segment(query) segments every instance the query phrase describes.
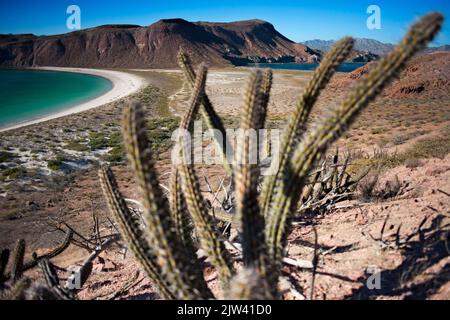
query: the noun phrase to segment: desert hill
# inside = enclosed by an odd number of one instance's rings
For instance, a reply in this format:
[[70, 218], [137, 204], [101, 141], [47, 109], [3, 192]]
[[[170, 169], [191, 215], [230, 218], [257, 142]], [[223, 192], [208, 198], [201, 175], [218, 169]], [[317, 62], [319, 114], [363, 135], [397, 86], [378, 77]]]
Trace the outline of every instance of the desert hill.
[[32, 35], [0, 35], [0, 66], [17, 67], [46, 66], [93, 67], [156, 68], [176, 68], [176, 54], [181, 46], [193, 56], [194, 61], [204, 61], [213, 66], [237, 65], [250, 62], [313, 62], [320, 59], [320, 53], [302, 44], [298, 44], [286, 38], [276, 30], [272, 24], [259, 20], [251, 20], [227, 23], [191, 22], [181, 19], [163, 19], [147, 27], [132, 25], [107, 25], [60, 35], [39, 37]]
[[[422, 97], [426, 98], [447, 96], [450, 91], [450, 52], [433, 52], [431, 53], [418, 55], [411, 60], [405, 70], [403, 71], [398, 80], [394, 81], [384, 92], [384, 95], [392, 98], [411, 97]], [[343, 88], [352, 85], [357, 80], [364, 76], [376, 63], [369, 63], [341, 77], [335, 79], [332, 83], [333, 87]]]

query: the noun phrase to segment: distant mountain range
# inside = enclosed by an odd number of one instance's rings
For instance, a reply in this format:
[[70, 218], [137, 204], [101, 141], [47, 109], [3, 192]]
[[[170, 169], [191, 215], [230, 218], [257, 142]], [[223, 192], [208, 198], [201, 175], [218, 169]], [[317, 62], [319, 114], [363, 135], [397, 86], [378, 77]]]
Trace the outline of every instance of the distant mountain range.
[[[355, 38], [354, 49], [361, 52], [368, 52], [379, 56], [383, 56], [390, 52], [394, 47], [394, 45], [389, 43], [384, 43], [373, 39], [361, 38]], [[325, 52], [329, 50], [335, 42], [334, 40], [322, 40], [316, 39], [302, 42], [305, 45], [312, 49], [319, 50]], [[450, 51], [450, 45], [445, 45], [438, 47], [430, 47], [424, 50], [423, 49], [423, 53], [428, 53], [440, 51]]]

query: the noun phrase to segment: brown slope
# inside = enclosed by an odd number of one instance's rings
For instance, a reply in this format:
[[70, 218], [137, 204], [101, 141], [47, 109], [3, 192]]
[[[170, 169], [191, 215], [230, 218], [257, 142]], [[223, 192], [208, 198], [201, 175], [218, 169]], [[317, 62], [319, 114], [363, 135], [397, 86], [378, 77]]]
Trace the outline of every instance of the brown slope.
[[[450, 96], [450, 52], [435, 52], [435, 53], [416, 55], [408, 64], [405, 70], [403, 71], [398, 80], [395, 81], [384, 90], [384, 95], [393, 98], [400, 98], [409, 97], [424, 98]], [[371, 62], [360, 68], [333, 80], [331, 84], [332, 87], [341, 88], [347, 87], [352, 85], [359, 79], [365, 76], [368, 72], [375, 64], [375, 62]]]
[[147, 27], [128, 25], [109, 25], [60, 35], [43, 37], [21, 36], [0, 36], [0, 66], [16, 67], [41, 66], [104, 67], [149, 68], [176, 68], [176, 55], [180, 47], [191, 53], [195, 61], [204, 61], [213, 66], [222, 66], [245, 63], [253, 61], [260, 62], [286, 61], [311, 62], [320, 57], [316, 52], [303, 45], [294, 43], [282, 35], [269, 23], [259, 20], [252, 20], [227, 23], [191, 22], [181, 19], [163, 19]]

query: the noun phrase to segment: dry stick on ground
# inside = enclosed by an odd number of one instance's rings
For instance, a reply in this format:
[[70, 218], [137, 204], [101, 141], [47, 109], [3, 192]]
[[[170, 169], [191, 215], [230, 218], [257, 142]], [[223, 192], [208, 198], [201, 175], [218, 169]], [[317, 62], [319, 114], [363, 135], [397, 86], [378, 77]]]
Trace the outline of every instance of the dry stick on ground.
[[318, 251], [318, 235], [317, 230], [313, 225], [314, 237], [314, 246], [313, 263], [312, 261], [313, 267], [312, 275], [311, 279], [310, 300], [313, 300], [314, 296], [315, 281], [317, 268], [319, 260]]
[[88, 278], [92, 271], [92, 266], [93, 262], [100, 254], [103, 251], [115, 241], [119, 239], [119, 234], [115, 237], [111, 237], [107, 239], [94, 249], [88, 257], [83, 261], [81, 265], [76, 272], [69, 276], [64, 287], [64, 288], [68, 290], [78, 289], [82, 288], [74, 288], [73, 286], [79, 279], [79, 284], [82, 286]]

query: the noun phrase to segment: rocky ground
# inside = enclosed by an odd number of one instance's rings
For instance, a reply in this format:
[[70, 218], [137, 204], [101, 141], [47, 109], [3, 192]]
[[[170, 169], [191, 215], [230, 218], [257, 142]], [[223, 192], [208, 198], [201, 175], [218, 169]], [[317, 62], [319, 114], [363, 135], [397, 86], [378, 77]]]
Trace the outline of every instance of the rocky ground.
[[[348, 170], [355, 173], [369, 166], [376, 169], [377, 182], [373, 188], [361, 186], [354, 198], [323, 214], [298, 218], [289, 238], [288, 256], [294, 259], [312, 260], [315, 251], [319, 259], [313, 294], [314, 299], [450, 299], [449, 247], [450, 181], [450, 91], [439, 85], [439, 90], [412, 90], [407, 94], [382, 96], [367, 109], [348, 133], [337, 143], [341, 152], [351, 154], [352, 164]], [[43, 253], [61, 242], [64, 236], [60, 230], [67, 223], [82, 235], [92, 234], [93, 217], [98, 217], [103, 235], [112, 232], [96, 172], [99, 163], [110, 162], [117, 176], [121, 190], [127, 198], [138, 199], [136, 184], [123, 158], [123, 148], [120, 136], [120, 103], [113, 103], [93, 110], [0, 134], [0, 247], [12, 247], [18, 238], [24, 238], [28, 244], [26, 256], [29, 260], [32, 252]], [[158, 170], [165, 186], [170, 170], [170, 136], [178, 121], [177, 115], [182, 114], [188, 93], [182, 86], [181, 73], [173, 71], [135, 71], [146, 79], [149, 87], [132, 97], [148, 105], [149, 130], [158, 160]], [[93, 274], [77, 296], [82, 299], [157, 299], [152, 286], [120, 244], [113, 244], [95, 262]], [[242, 93], [249, 69], [211, 70], [208, 80], [207, 90], [216, 108], [225, 118], [227, 125], [237, 127]], [[296, 71], [276, 71], [270, 104], [269, 123], [273, 127], [281, 127], [288, 118], [311, 73]], [[353, 84], [350, 74], [338, 74], [330, 87], [321, 96], [312, 118], [317, 119], [331, 106], [337, 104]], [[286, 298], [310, 297], [312, 271], [286, 265], [283, 270], [297, 290], [286, 293]], [[80, 263], [90, 253], [72, 244], [65, 253], [51, 260], [61, 268]], [[218, 186], [223, 172], [215, 166], [203, 166], [201, 173], [209, 177], [213, 189]], [[381, 289], [369, 290], [367, 284], [374, 270], [381, 280]], [[205, 263], [205, 273], [210, 285], [215, 288], [215, 272]], [[398, 186], [397, 194], [387, 196], [383, 191], [395, 182]], [[30, 277], [41, 278], [39, 270], [31, 270]], [[314, 251], [314, 228], [318, 235], [318, 247]], [[394, 83], [386, 92], [405, 82], [407, 78]], [[411, 83], [417, 78], [411, 75]]]

